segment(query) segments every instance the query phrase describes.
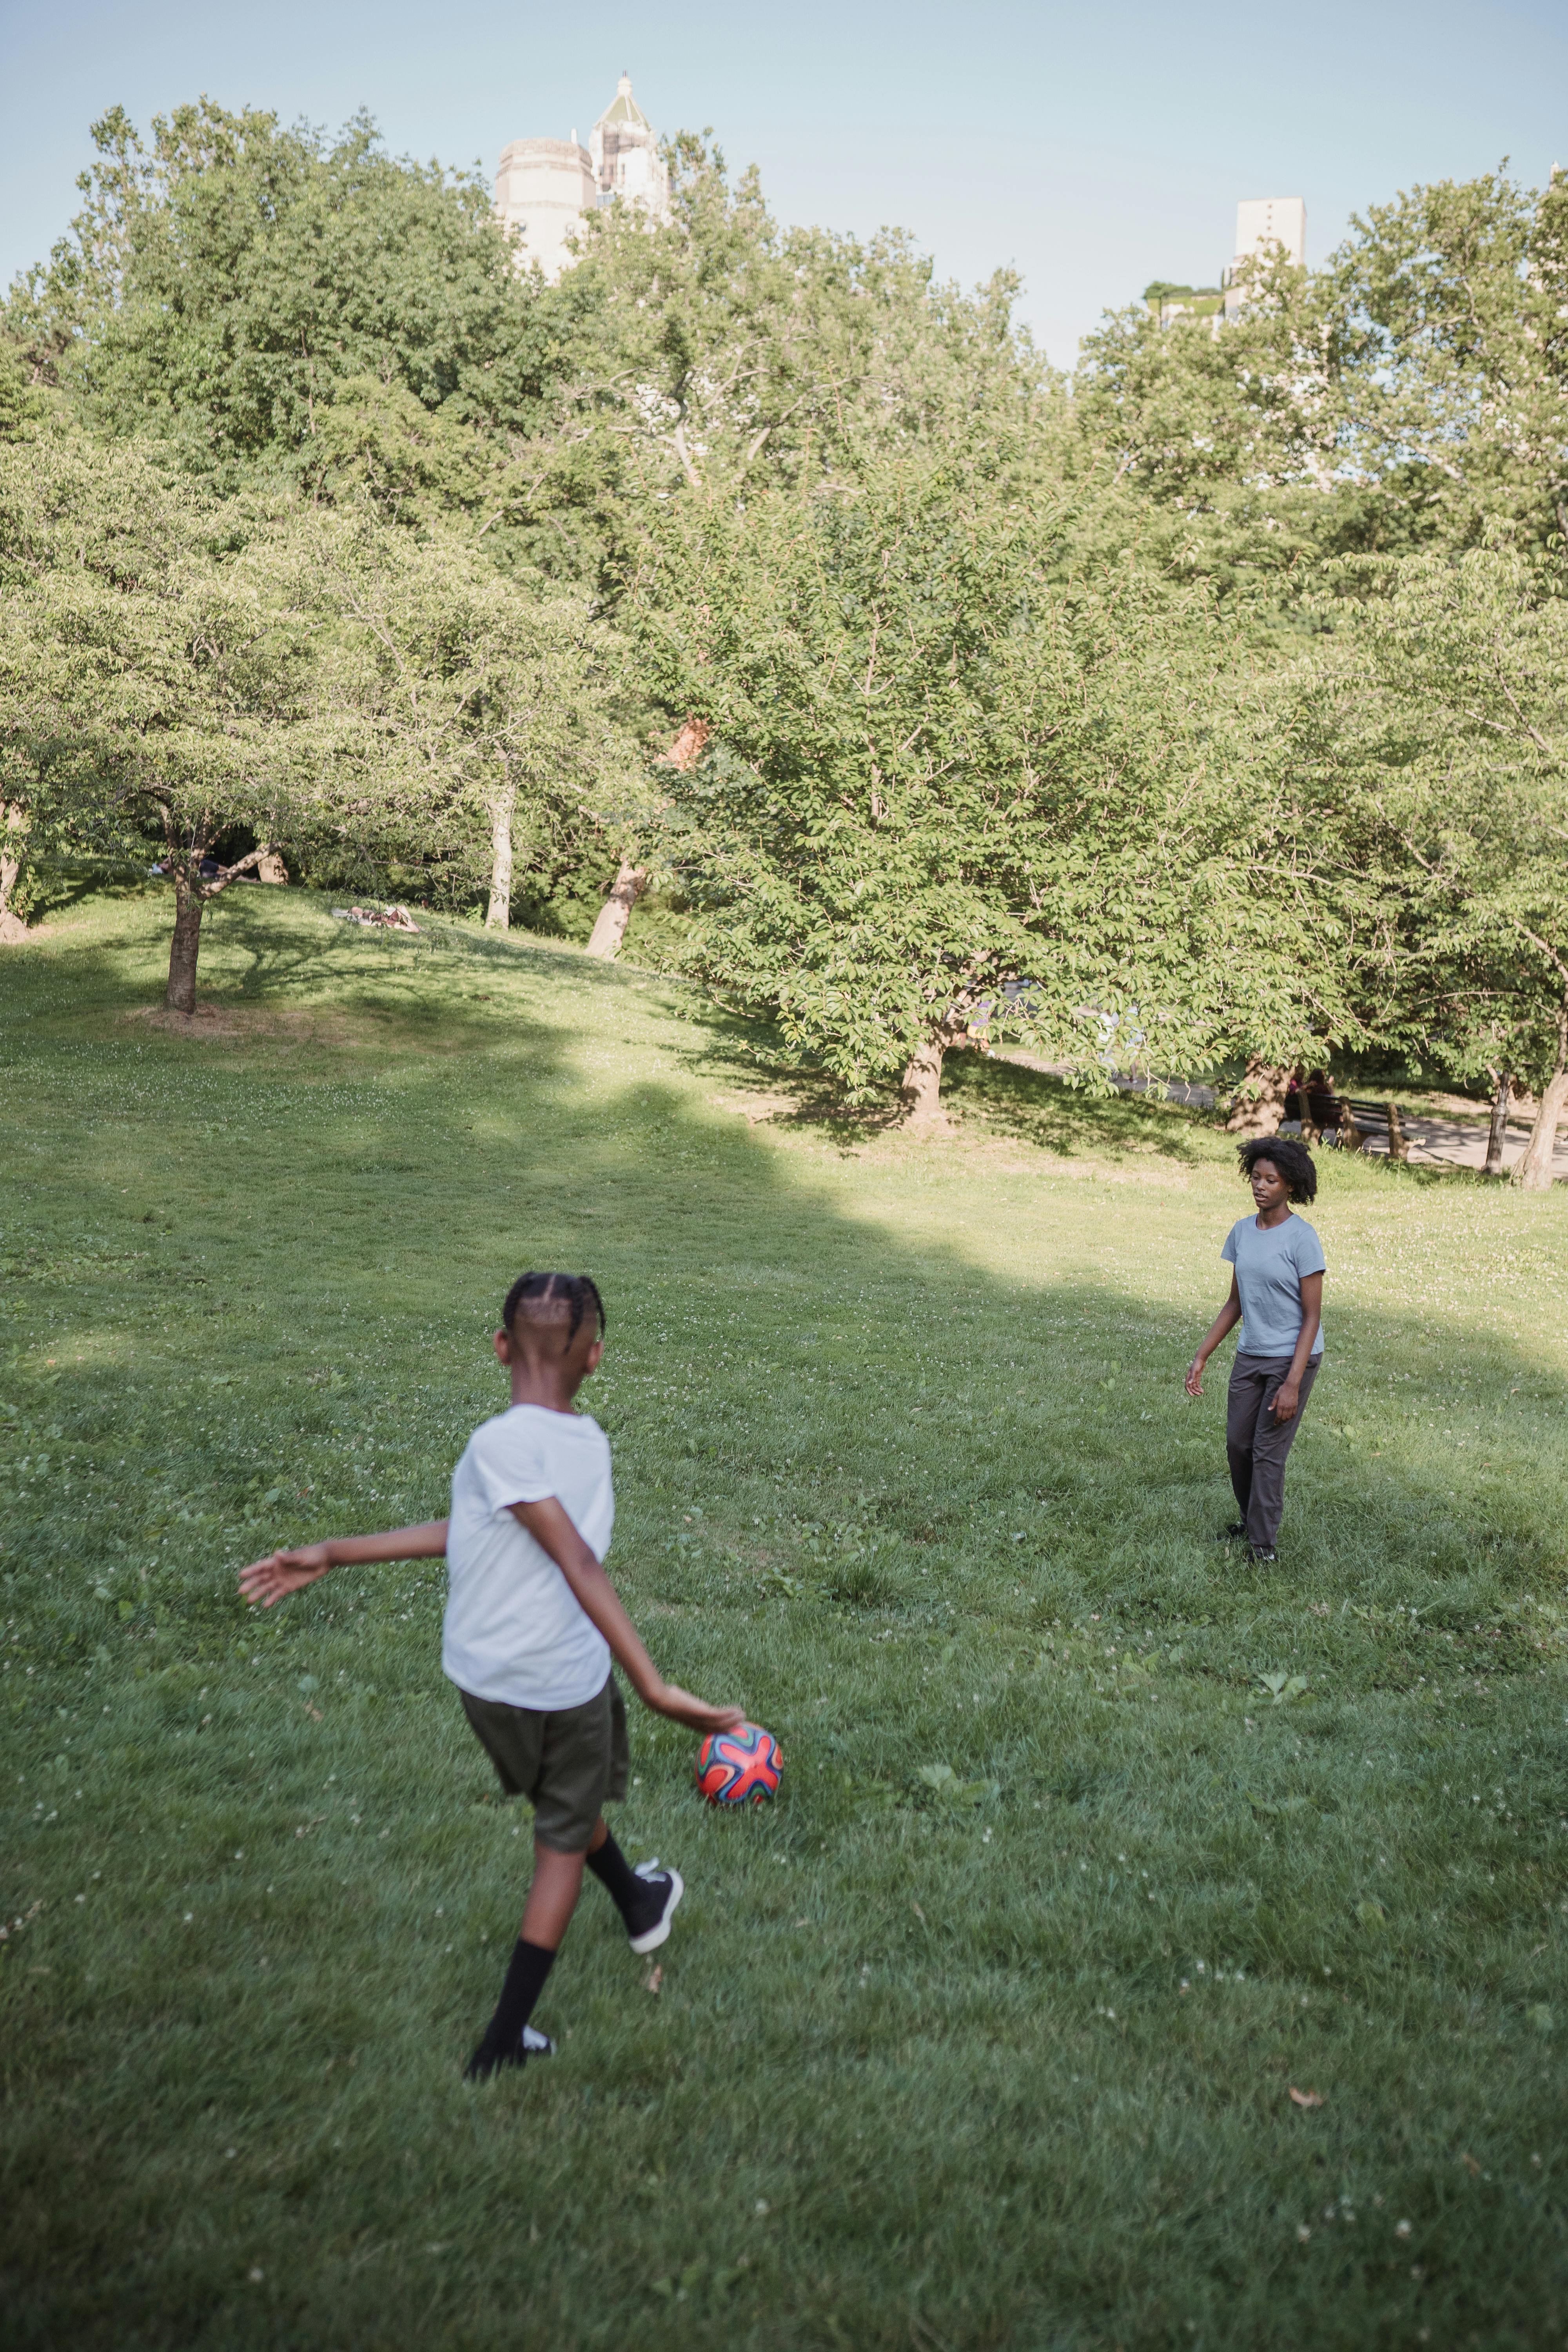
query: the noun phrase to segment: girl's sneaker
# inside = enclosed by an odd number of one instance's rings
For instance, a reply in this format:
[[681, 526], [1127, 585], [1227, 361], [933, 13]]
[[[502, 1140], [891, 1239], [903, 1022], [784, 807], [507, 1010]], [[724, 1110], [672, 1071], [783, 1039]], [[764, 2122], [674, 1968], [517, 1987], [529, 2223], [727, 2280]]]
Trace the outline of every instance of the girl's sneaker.
[[635, 1928], [627, 1922], [631, 1951], [640, 1956], [658, 1948], [669, 1937], [671, 1916], [684, 1895], [684, 1881], [675, 1869], [662, 1870], [657, 1857], [637, 1866], [635, 1875], [645, 1883], [648, 1891], [645, 1924]]

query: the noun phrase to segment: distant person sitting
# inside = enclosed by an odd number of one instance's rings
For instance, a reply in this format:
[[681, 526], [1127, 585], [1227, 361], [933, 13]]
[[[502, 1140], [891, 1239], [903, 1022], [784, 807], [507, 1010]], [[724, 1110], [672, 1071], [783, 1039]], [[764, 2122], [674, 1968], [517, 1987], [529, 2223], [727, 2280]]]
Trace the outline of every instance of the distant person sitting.
[[1301, 1084], [1301, 1140], [1309, 1144], [1321, 1136], [1337, 1140], [1342, 1107], [1335, 1091], [1331, 1076], [1327, 1069], [1320, 1067], [1309, 1073]]

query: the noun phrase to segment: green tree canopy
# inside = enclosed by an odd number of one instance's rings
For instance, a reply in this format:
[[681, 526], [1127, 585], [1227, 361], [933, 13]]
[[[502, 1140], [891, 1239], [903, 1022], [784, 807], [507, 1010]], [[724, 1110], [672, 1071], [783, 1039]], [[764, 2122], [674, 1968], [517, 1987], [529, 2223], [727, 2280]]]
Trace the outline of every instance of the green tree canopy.
[[629, 829], [647, 817], [652, 797], [612, 667], [613, 646], [582, 595], [552, 591], [534, 575], [500, 579], [469, 541], [394, 530], [366, 511], [304, 517], [296, 527], [296, 559], [310, 578], [309, 608], [324, 625], [318, 657], [318, 702], [344, 748], [344, 787], [319, 806], [310, 846], [337, 873], [370, 876], [391, 861], [420, 877], [421, 888], [450, 900], [488, 886], [490, 922], [508, 925], [517, 853], [597, 835], [612, 868]]
[[1558, 169], [1543, 190], [1530, 190], [1499, 173], [1419, 187], [1366, 213], [1321, 275], [1322, 298], [1332, 317], [1342, 414], [1342, 461], [1352, 477], [1373, 481], [1409, 515], [1412, 536], [1459, 549], [1502, 529], [1521, 549], [1538, 551], [1568, 533], [1568, 174]]
[[1385, 864], [1404, 896], [1397, 971], [1384, 1023], [1407, 1053], [1466, 1078], [1511, 1073], [1540, 1091], [1541, 1113], [1525, 1164], [1525, 1181], [1549, 1181], [1553, 1135], [1568, 1097], [1568, 608], [1560, 565], [1491, 548], [1473, 550], [1457, 562], [1438, 555], [1406, 559], [1395, 567], [1384, 594], [1358, 604], [1346, 636], [1354, 723], [1339, 748], [1344, 771], [1361, 766], [1386, 831]]
[[135, 447], [46, 435], [0, 446], [0, 779], [7, 809], [19, 811], [26, 828], [117, 858], [144, 858], [154, 842], [176, 904], [167, 1002], [179, 1012], [193, 1010], [202, 909], [237, 868], [203, 876], [202, 866], [223, 834], [244, 824], [267, 845], [295, 821], [295, 811], [334, 788], [334, 762], [312, 721], [312, 639], [286, 535], [264, 509], [235, 504], [214, 511], [182, 483], [167, 481]]
[[535, 417], [550, 358], [537, 316], [537, 280], [524, 275], [478, 180], [385, 154], [368, 119], [355, 118], [334, 141], [258, 110], [231, 113], [205, 99], [155, 119], [146, 145], [118, 107], [92, 127], [100, 159], [80, 181], [85, 205], [48, 261], [14, 289], [5, 310], [6, 331], [58, 379], [94, 428], [111, 436], [153, 436], [171, 441], [186, 468], [230, 488], [259, 467], [306, 479], [321, 462], [313, 448], [321, 415], [358, 379], [401, 388], [424, 408], [491, 428], [521, 429]]
[[931, 1108], [944, 1049], [975, 1025], [1021, 1034], [1076, 1069], [1193, 1066], [1251, 1033], [1294, 1045], [1324, 1021], [1350, 1023], [1301, 808], [1280, 793], [1291, 723], [1275, 713], [1206, 591], [1173, 589], [1152, 570], [1121, 565], [1062, 583], [1060, 535], [1072, 517], [1046, 518], [973, 463], [967, 470], [923, 456], [871, 462], [858, 478], [735, 501], [691, 494], [659, 509], [634, 583], [629, 610], [657, 691], [711, 728], [707, 755], [670, 786], [689, 885], [705, 908], [698, 966], [727, 1002], [776, 1021], [787, 1045], [864, 1099], [899, 1075], [917, 1110]]

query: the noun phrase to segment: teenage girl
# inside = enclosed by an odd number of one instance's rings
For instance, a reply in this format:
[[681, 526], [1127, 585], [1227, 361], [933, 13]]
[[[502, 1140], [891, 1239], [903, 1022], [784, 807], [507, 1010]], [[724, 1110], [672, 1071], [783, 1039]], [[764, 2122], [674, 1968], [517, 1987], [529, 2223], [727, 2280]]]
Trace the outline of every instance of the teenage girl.
[[1230, 1293], [1186, 1372], [1186, 1393], [1200, 1396], [1205, 1366], [1223, 1338], [1240, 1322], [1242, 1328], [1229, 1383], [1226, 1431], [1227, 1461], [1241, 1519], [1223, 1530], [1226, 1538], [1245, 1538], [1255, 1559], [1273, 1562], [1282, 1507], [1286, 1462], [1313, 1385], [1322, 1351], [1321, 1323], [1325, 1256], [1314, 1228], [1293, 1213], [1291, 1202], [1310, 1203], [1317, 1188], [1316, 1169], [1309, 1150], [1293, 1139], [1257, 1138], [1240, 1148], [1241, 1171], [1249, 1179], [1257, 1213], [1236, 1223], [1220, 1254], [1234, 1268]]

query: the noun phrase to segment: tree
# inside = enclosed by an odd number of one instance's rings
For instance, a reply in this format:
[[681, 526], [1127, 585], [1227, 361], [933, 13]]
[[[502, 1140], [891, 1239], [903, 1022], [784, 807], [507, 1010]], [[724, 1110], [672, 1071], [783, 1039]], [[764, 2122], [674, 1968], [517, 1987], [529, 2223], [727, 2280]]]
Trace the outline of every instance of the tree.
[[[870, 459], [857, 478], [735, 501], [694, 494], [668, 503], [651, 526], [627, 604], [654, 692], [711, 727], [707, 755], [671, 784], [669, 848], [703, 914], [696, 966], [727, 1003], [776, 1021], [785, 1049], [826, 1070], [852, 1099], [870, 1099], [896, 1076], [915, 1118], [935, 1115], [943, 1055], [976, 1024], [1023, 1035], [1079, 1069], [1193, 1066], [1247, 1027], [1300, 1037], [1310, 1014], [1296, 950], [1315, 922], [1306, 845], [1280, 843], [1275, 774], [1289, 731], [1247, 707], [1256, 683], [1208, 596], [1124, 565], [1061, 585], [1059, 530], [990, 476], [983, 453], [965, 468], [921, 456]], [[1266, 895], [1256, 887], [1265, 868], [1282, 876]]]
[[[30, 895], [29, 856], [38, 843], [37, 783], [26, 760], [17, 756], [16, 747], [0, 737], [0, 943], [11, 943], [26, 935], [26, 910]], [[48, 402], [31, 383], [19, 354], [0, 341], [0, 446], [33, 440], [49, 421]]]
[[363, 514], [321, 519], [311, 527], [314, 598], [334, 632], [323, 659], [323, 697], [354, 742], [355, 788], [324, 815], [323, 839], [372, 866], [394, 859], [422, 867], [433, 887], [458, 896], [480, 880], [488, 884], [487, 924], [509, 927], [520, 844], [552, 833], [605, 829], [615, 837], [647, 803], [608, 671], [606, 636], [581, 597], [555, 593], [535, 578], [500, 579], [468, 541], [436, 532], [415, 538]]
[[526, 429], [536, 415], [551, 354], [537, 322], [538, 278], [525, 276], [478, 179], [386, 156], [368, 119], [358, 116], [331, 142], [307, 129], [281, 130], [271, 113], [226, 110], [204, 99], [154, 120], [148, 146], [118, 107], [92, 127], [99, 160], [79, 181], [85, 205], [48, 261], [15, 287], [5, 310], [6, 331], [58, 381], [98, 432], [168, 441], [187, 470], [229, 490], [259, 474], [314, 481], [322, 470], [320, 428], [340, 396], [367, 381], [399, 389], [428, 414], [493, 435]]
[[[166, 1003], [176, 1012], [193, 1012], [202, 916], [212, 897], [260, 861], [298, 808], [329, 789], [310, 719], [310, 646], [286, 537], [275, 519], [257, 510], [210, 510], [132, 450], [42, 436], [0, 450], [0, 747], [7, 803], [60, 844], [142, 864], [153, 843], [175, 900]], [[252, 829], [261, 845], [225, 866], [211, 853], [236, 825]]]
[[1394, 568], [1384, 595], [1355, 608], [1348, 635], [1363, 694], [1363, 757], [1374, 782], [1394, 849], [1402, 855], [1407, 880], [1395, 1030], [1408, 1051], [1470, 1079], [1485, 1072], [1496, 1086], [1516, 1074], [1539, 1089], [1538, 1116], [1517, 1176], [1527, 1190], [1550, 1184], [1556, 1129], [1568, 1105], [1568, 604], [1562, 562], [1491, 548], [1472, 551], [1457, 562], [1437, 555], [1407, 559]]
[[1457, 551], [1501, 531], [1522, 551], [1540, 552], [1568, 531], [1568, 173], [1556, 168], [1544, 190], [1526, 190], [1499, 173], [1416, 188], [1354, 220], [1352, 233], [1323, 272], [1322, 299], [1333, 316], [1342, 410], [1341, 462], [1404, 506], [1411, 520], [1411, 544], [1436, 541]]
[[1167, 325], [1147, 302], [1110, 315], [1086, 341], [1074, 386], [1073, 431], [1065, 451], [1072, 471], [1110, 491], [1086, 507], [1083, 524], [1101, 545], [1131, 545], [1183, 578], [1206, 577], [1227, 593], [1251, 598], [1275, 622], [1279, 605], [1297, 606], [1323, 553], [1367, 545], [1379, 521], [1363, 487], [1342, 477], [1339, 328], [1320, 281], [1277, 253], [1241, 267], [1239, 310], [1209, 318], [1180, 317]]
[[934, 280], [930, 263], [900, 234], [884, 234], [868, 244], [817, 229], [781, 228], [770, 215], [754, 171], [731, 186], [720, 152], [686, 133], [672, 143], [670, 219], [658, 224], [633, 207], [613, 206], [583, 224], [580, 259], [540, 297], [540, 318], [562, 358], [538, 432], [518, 447], [508, 520], [540, 567], [554, 574], [569, 567], [613, 598], [648, 503], [699, 486], [733, 495], [826, 478], [850, 448], [942, 444], [993, 425], [1017, 466], [1034, 454], [1023, 427], [1035, 411], [1066, 411], [1065, 393], [1012, 320], [1017, 281], [1005, 271], [971, 295]]

